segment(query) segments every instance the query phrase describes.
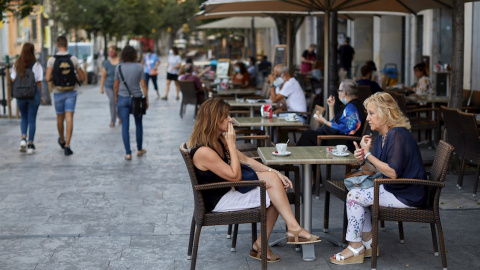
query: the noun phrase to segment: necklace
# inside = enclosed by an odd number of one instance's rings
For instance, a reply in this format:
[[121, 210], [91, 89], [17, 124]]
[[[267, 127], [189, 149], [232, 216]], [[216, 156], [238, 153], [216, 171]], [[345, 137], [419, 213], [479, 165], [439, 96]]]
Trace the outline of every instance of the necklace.
[[388, 129], [386, 133], [385, 134], [385, 135], [382, 136], [382, 148], [387, 138], [387, 135], [389, 131]]

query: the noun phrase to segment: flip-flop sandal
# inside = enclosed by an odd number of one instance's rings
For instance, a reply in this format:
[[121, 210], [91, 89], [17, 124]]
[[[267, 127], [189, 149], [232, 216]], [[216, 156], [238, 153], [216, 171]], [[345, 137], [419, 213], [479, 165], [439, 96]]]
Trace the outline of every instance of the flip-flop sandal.
[[330, 259], [331, 263], [339, 265], [358, 264], [360, 264], [364, 262], [364, 254], [360, 254], [360, 250], [361, 252], [365, 247], [362, 245], [360, 248], [356, 249], [350, 246], [346, 247], [353, 253], [353, 256], [351, 257], [346, 258], [340, 253], [335, 254], [330, 257]]
[[290, 233], [294, 235], [292, 236], [287, 236], [287, 244], [296, 244], [294, 245], [301, 244], [311, 244], [321, 242], [321, 240], [318, 236], [311, 234], [310, 238], [306, 238], [300, 237], [300, 233], [303, 231], [305, 231], [304, 229], [300, 229], [296, 231], [294, 231], [288, 230], [287, 233]]
[[137, 151], [137, 156], [141, 156], [145, 154], [146, 154], [147, 151], [144, 149], [140, 150]]
[[[261, 261], [261, 256], [262, 256], [261, 252], [261, 248], [256, 244], [258, 243], [254, 243], [254, 247], [258, 250], [252, 249], [251, 248], [250, 252], [249, 256], [253, 258]], [[280, 259], [279, 255], [272, 252], [271, 253], [271, 258], [268, 258], [267, 256], [267, 262], [270, 263], [274, 263], [280, 261]], [[271, 251], [269, 247], [266, 248]]]

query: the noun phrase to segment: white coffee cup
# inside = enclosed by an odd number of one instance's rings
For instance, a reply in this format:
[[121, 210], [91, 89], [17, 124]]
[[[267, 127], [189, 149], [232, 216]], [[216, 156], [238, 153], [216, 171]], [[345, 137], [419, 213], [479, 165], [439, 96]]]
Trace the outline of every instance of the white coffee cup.
[[296, 116], [298, 116], [294, 113], [289, 113], [288, 115], [287, 113], [286, 120], [289, 121], [294, 121], [296, 120]]
[[345, 145], [336, 145], [336, 152], [340, 154], [342, 154], [346, 152], [347, 150], [347, 146]]
[[280, 154], [284, 154], [286, 153], [287, 145], [286, 143], [277, 143], [276, 146], [277, 152]]

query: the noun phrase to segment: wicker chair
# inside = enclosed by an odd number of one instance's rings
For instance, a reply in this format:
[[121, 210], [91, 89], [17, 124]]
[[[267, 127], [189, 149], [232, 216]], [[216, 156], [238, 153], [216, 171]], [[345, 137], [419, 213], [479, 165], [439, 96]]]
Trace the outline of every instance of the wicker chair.
[[[195, 269], [199, 240], [202, 227], [207, 226], [252, 223], [252, 229], [256, 228], [256, 223], [261, 222], [261, 250], [267, 251], [266, 228], [266, 187], [264, 181], [249, 181], [229, 182], [210, 184], [199, 184], [195, 173], [192, 159], [185, 143], [180, 146], [180, 152], [185, 162], [190, 177], [195, 203], [191, 226], [190, 236], [188, 250], [188, 259], [191, 259], [191, 269]], [[261, 207], [239, 211], [215, 213], [206, 211], [202, 192], [203, 190], [236, 187], [241, 186], [259, 186], [261, 190], [260, 194], [261, 200]], [[262, 269], [267, 269], [267, 252], [262, 252]], [[252, 234], [252, 245], [256, 240], [256, 229]]]
[[363, 104], [363, 103], [366, 99], [372, 95], [371, 88], [371, 86], [369, 85], [359, 85], [358, 88], [358, 97], [359, 101]]
[[186, 105], [189, 104], [195, 105], [194, 119], [196, 117], [197, 113], [199, 107], [203, 101], [202, 100], [198, 100], [197, 96], [197, 92], [193, 81], [178, 81], [180, 88], [181, 93], [182, 91], [182, 101], [180, 107], [180, 116], [182, 119], [186, 109]]
[[[430, 173], [430, 180], [406, 179], [375, 179], [374, 190], [374, 203], [372, 207], [373, 225], [373, 237], [372, 250], [377, 250], [378, 242], [378, 220], [384, 220], [397, 221], [399, 227], [401, 244], [404, 242], [403, 227], [403, 222], [411, 222], [430, 223], [433, 242], [434, 252], [435, 256], [438, 256], [438, 249], [435, 225], [436, 225], [438, 232], [441, 256], [443, 269], [447, 269], [447, 265], [443, 233], [439, 212], [439, 201], [441, 190], [444, 186], [444, 182], [451, 156], [453, 151], [453, 147], [444, 141], [440, 141], [436, 153]], [[379, 206], [379, 189], [382, 184], [387, 184], [391, 185], [398, 184], [410, 184], [428, 186], [428, 197], [426, 206], [423, 208], [392, 208]], [[377, 252], [372, 252], [371, 268], [376, 270], [377, 264]]]
[[445, 126], [446, 133], [447, 137], [443, 139], [454, 146], [454, 152], [457, 156], [460, 162], [460, 169], [457, 180], [457, 187], [461, 188], [461, 184], [463, 181], [463, 177], [465, 165], [465, 148], [464, 137], [461, 123], [459, 119], [459, 113], [458, 109], [454, 108], [449, 108], [441, 105], [441, 110]]
[[[477, 124], [475, 114], [460, 112], [462, 111], [458, 111], [458, 121], [461, 126], [461, 132], [463, 136], [462, 140], [465, 144], [465, 148], [464, 159], [462, 163], [462, 168], [461, 170], [463, 174], [466, 161], [477, 165], [476, 173], [474, 183], [473, 194], [475, 197], [477, 190], [480, 168], [480, 136], [479, 132], [477, 128]], [[463, 179], [461, 177], [461, 181], [458, 183], [459, 187], [462, 187]]]

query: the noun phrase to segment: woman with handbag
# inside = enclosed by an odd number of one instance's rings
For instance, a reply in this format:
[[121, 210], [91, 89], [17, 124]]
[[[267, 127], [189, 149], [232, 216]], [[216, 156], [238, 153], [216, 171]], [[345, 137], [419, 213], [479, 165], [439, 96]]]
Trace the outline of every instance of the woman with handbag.
[[[139, 105], [144, 106], [144, 110], [148, 109], [148, 92], [143, 71], [143, 66], [139, 63], [137, 63], [137, 51], [131, 46], [125, 46], [121, 53], [121, 62], [117, 67], [115, 72], [114, 89], [115, 101], [118, 107], [119, 114], [122, 121], [122, 136], [126, 153], [125, 158], [127, 160], [131, 160], [132, 156], [131, 155], [129, 129], [129, 116], [132, 112], [135, 120], [136, 130], [137, 156], [141, 156], [145, 154], [146, 150], [142, 148], [143, 138], [143, 128], [142, 119], [144, 112], [138, 112], [133, 110]], [[137, 100], [140, 104], [135, 103]]]
[[147, 88], [148, 89], [149, 78], [150, 80], [151, 78], [154, 86], [154, 90], [155, 90], [157, 94], [157, 98], [159, 98], [160, 97], [158, 88], [157, 84], [158, 66], [160, 65], [160, 61], [157, 55], [158, 54], [153, 53], [151, 48], [149, 46], [146, 50], [146, 51], [142, 60], [142, 63], [144, 66], [145, 79]]
[[106, 94], [109, 100], [110, 115], [111, 117], [110, 127], [114, 127], [116, 122], [117, 114], [119, 119], [119, 124], [121, 124], [121, 121], [115, 101], [113, 88], [115, 71], [116, 67], [119, 64], [118, 49], [116, 46], [110, 46], [108, 49], [109, 59], [105, 60], [102, 68], [101, 83], [100, 91], [103, 95], [106, 91]]
[[[419, 149], [416, 141], [409, 131], [410, 127], [409, 120], [403, 114], [392, 96], [385, 92], [378, 92], [363, 101], [367, 111], [367, 120], [372, 130], [378, 131], [380, 136], [374, 143], [369, 135], [363, 137], [359, 147], [356, 141], [354, 155], [363, 171], [380, 172], [384, 178], [395, 179], [399, 178], [426, 179], [426, 175]], [[371, 247], [372, 239], [372, 224], [370, 207], [373, 203], [374, 197], [374, 187], [364, 189], [360, 188], [352, 188], [348, 194], [346, 203], [348, 223], [346, 238], [350, 243], [348, 247], [341, 252], [331, 256], [330, 261], [335, 264], [350, 264], [363, 263], [365, 257], [371, 257], [372, 251]], [[423, 206], [427, 195], [424, 187], [416, 185], [381, 185], [379, 195], [379, 205], [385, 207], [406, 208]]]
[[[17, 106], [20, 112], [21, 118], [21, 133], [20, 152], [25, 152], [28, 154], [33, 154], [35, 150], [34, 143], [33, 145], [36, 128], [36, 119], [38, 110], [41, 103], [44, 103], [42, 96], [42, 90], [43, 70], [41, 64], [36, 60], [34, 46], [32, 43], [25, 43], [22, 48], [21, 52], [13, 67], [11, 75], [12, 83], [17, 79], [22, 80], [26, 79], [27, 68], [31, 70], [33, 74], [33, 78], [35, 82], [35, 89], [30, 88], [32, 91], [33, 97], [23, 99], [17, 98]], [[28, 146], [27, 143], [27, 129], [28, 131]]]
[[[232, 124], [232, 119], [229, 115], [230, 106], [220, 98], [212, 98], [205, 101], [201, 106], [188, 145], [191, 149], [191, 154], [196, 174], [200, 183], [204, 184], [228, 181], [255, 180], [260, 179], [266, 183], [267, 199], [266, 205], [267, 209], [267, 240], [272, 231], [279, 214], [283, 217], [288, 228], [287, 237], [287, 244], [313, 244], [321, 241], [319, 237], [311, 234], [302, 228], [295, 219], [286, 195], [286, 189], [293, 188], [291, 181], [284, 175], [246, 156], [236, 149], [235, 144], [236, 140], [235, 131]], [[229, 188], [209, 190], [204, 193], [204, 200], [207, 211], [218, 212], [236, 211], [260, 206], [260, 187], [249, 190], [233, 190]], [[260, 260], [260, 235], [250, 251], [250, 256]], [[268, 249], [267, 254], [268, 262], [275, 262], [279, 260], [279, 256]]]

